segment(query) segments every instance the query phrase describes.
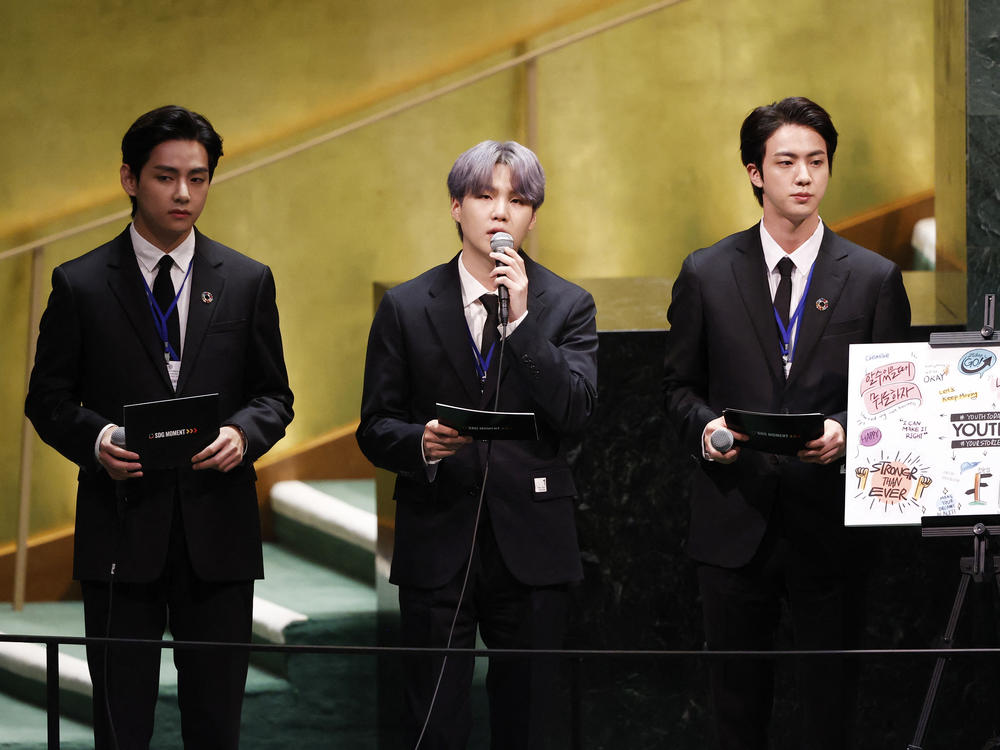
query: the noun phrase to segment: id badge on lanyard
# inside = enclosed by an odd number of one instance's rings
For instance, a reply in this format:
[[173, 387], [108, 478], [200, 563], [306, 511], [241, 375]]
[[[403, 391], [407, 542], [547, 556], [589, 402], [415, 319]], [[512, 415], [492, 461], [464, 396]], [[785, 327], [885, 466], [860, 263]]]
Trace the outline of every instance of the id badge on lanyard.
[[181, 363], [179, 352], [175, 352], [169, 342], [167, 320], [177, 307], [178, 301], [189, 278], [193, 265], [193, 261], [189, 264], [181, 285], [169, 307], [166, 311], [161, 310], [144, 276], [142, 278], [150, 308], [153, 315], [156, 328], [164, 347], [164, 356], [167, 373], [173, 388], [176, 392]]

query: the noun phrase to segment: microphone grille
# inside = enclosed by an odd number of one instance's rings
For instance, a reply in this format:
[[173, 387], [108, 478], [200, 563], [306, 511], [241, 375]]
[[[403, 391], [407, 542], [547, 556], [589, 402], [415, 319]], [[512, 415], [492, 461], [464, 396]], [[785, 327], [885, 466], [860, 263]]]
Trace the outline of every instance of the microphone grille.
[[111, 443], [116, 446], [122, 448], [126, 448], [125, 428], [122, 426], [118, 426], [113, 431], [110, 438]]
[[719, 428], [712, 433], [710, 437], [710, 443], [713, 448], [721, 453], [726, 453], [733, 447], [734, 439], [732, 432], [725, 428]]
[[491, 250], [495, 252], [502, 248], [514, 248], [514, 241], [511, 234], [504, 232], [497, 232], [492, 237], [490, 241]]

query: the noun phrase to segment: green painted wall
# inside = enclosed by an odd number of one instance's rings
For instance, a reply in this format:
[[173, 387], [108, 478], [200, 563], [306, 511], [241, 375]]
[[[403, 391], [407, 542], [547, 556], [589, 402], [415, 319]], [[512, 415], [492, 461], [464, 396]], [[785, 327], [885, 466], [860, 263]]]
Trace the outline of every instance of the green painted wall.
[[[810, 95], [830, 109], [842, 137], [823, 217], [831, 221], [933, 186], [933, 0], [805, 0], [766, 4], [748, 0], [686, 0], [669, 9], [545, 57], [538, 63], [539, 154], [549, 176], [549, 191], [535, 232], [538, 258], [567, 277], [674, 275], [686, 252], [756, 221], [758, 210], [739, 162], [737, 134], [741, 120], [754, 105], [792, 94]], [[646, 4], [633, 1], [510, 0], [499, 7], [429, 0], [336, 0], [183, 0], [167, 5], [139, 0], [41, 1], [0, 7], [0, 72], [4, 101], [0, 111], [0, 250], [127, 206], [117, 181], [120, 136], [137, 114], [166, 102], [183, 104], [207, 114], [226, 139], [219, 173], [513, 56], [518, 40], [534, 48]], [[459, 244], [449, 214], [444, 178], [457, 154], [482, 138], [521, 138], [520, 76], [510, 71], [245, 177], [215, 185], [199, 228], [273, 266], [297, 417], [283, 446], [290, 446], [357, 417], [373, 281], [405, 279], [456, 253]], [[0, 339], [0, 431], [19, 435], [27, 323], [27, 259], [0, 261], [0, 307], [7, 335]], [[73, 521], [74, 467], [39, 443], [33, 492], [33, 532]], [[9, 437], [0, 447], [0, 542], [14, 538], [19, 445]], [[103, 242], [121, 227], [115, 225], [51, 245], [46, 252], [46, 282], [52, 266]]]

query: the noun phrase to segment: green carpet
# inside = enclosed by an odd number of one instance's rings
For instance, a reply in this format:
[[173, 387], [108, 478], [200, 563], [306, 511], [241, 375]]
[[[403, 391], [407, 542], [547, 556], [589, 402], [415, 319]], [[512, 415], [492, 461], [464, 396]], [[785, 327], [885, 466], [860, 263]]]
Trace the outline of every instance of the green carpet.
[[[47, 715], [43, 709], [0, 693], [0, 748], [7, 750], [40, 750], [47, 747]], [[60, 750], [82, 750], [93, 747], [93, 737], [91, 727], [64, 717], [60, 720]]]

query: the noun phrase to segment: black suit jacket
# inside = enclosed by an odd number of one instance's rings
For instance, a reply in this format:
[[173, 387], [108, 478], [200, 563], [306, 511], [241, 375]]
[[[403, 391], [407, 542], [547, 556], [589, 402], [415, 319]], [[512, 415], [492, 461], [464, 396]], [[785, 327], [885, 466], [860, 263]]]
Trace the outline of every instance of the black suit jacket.
[[785, 526], [802, 544], [816, 547], [817, 557], [839, 566], [839, 539], [843, 525], [844, 491], [843, 460], [823, 467], [743, 448], [736, 462], [726, 465], [701, 460], [703, 427], [728, 407], [767, 412], [820, 412], [846, 426], [848, 352], [849, 344], [906, 340], [911, 312], [899, 268], [888, 260], [838, 236], [826, 227], [804, 305], [793, 365], [786, 382], [779, 354], [779, 342], [758, 225], [693, 253], [686, 259], [673, 288], [664, 385], [667, 412], [678, 429], [683, 446], [698, 459], [691, 495], [692, 509], [687, 550], [696, 560], [726, 567], [746, 565], [757, 550], [777, 503]]
[[[273, 278], [267, 267], [196, 232], [189, 313], [177, 393], [172, 390], [128, 229], [114, 240], [53, 270], [51, 295], [41, 323], [25, 411], [43, 440], [79, 466], [73, 577], [83, 580], [108, 580], [112, 561], [117, 561], [117, 579], [138, 582], [154, 580], [164, 568], [175, 495], [180, 498], [188, 549], [195, 572], [205, 581], [248, 580], [263, 576], [260, 531], [252, 463], [282, 437], [292, 415], [292, 399], [283, 358]], [[146, 471], [141, 479], [128, 480], [124, 508], [117, 503], [114, 483], [96, 460], [94, 450], [98, 433], [109, 423], [122, 424], [124, 404], [219, 392], [220, 423], [239, 426], [249, 443], [243, 463], [230, 472], [181, 470]]]
[[[424, 425], [436, 416], [436, 401], [471, 408], [492, 408], [491, 388], [481, 395], [463, 310], [457, 258], [388, 291], [377, 309], [369, 337], [358, 442], [364, 454], [376, 465], [397, 473], [395, 542], [391, 579], [396, 584], [436, 588], [452, 578], [468, 558], [485, 458], [485, 444], [473, 443], [439, 463], [434, 481], [429, 481], [420, 450]], [[596, 404], [596, 310], [591, 295], [524, 256], [529, 285], [528, 316], [507, 339], [499, 381], [501, 411], [536, 412], [541, 435], [538, 441], [494, 441], [485, 498], [500, 553], [511, 572], [523, 583], [536, 586], [567, 582], [583, 578], [574, 520], [575, 487], [565, 455], [566, 438], [582, 431]]]

